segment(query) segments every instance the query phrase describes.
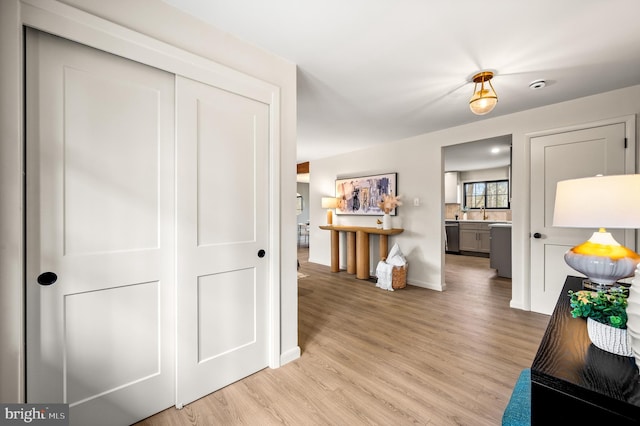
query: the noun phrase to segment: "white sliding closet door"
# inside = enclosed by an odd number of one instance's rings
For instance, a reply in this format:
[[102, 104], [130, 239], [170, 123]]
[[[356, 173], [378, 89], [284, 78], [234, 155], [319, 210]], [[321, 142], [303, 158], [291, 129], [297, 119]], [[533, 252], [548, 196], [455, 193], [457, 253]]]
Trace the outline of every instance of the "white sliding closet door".
[[230, 70], [207, 65], [206, 79], [219, 81], [220, 85], [209, 85], [42, 32], [28, 29], [26, 57], [26, 186], [27, 402], [70, 403], [72, 425], [129, 425], [174, 405], [179, 407], [267, 367], [279, 340], [273, 328], [279, 304], [271, 298], [273, 265], [279, 254], [272, 252], [270, 206], [272, 147], [270, 122], [277, 121], [277, 93], [268, 85]]
[[47, 403], [69, 402], [72, 425], [127, 425], [173, 405], [175, 393], [175, 278], [174, 75], [35, 30], [27, 31], [27, 133], [27, 274], [27, 401]]
[[[178, 223], [177, 242], [178, 322], [177, 405], [181, 406], [266, 367], [268, 363], [269, 243], [269, 106], [252, 98], [183, 78], [177, 77], [177, 211]], [[251, 93], [251, 88], [247, 87], [244, 93]]]

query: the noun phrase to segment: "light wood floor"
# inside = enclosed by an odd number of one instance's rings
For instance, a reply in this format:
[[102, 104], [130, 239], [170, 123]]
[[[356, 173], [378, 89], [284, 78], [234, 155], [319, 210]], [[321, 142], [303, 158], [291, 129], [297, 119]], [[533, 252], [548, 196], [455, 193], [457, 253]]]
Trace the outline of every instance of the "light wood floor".
[[391, 292], [375, 288], [375, 281], [358, 280], [344, 272], [331, 273], [328, 267], [307, 262], [308, 249], [299, 249], [300, 271], [310, 276], [299, 280], [299, 344], [303, 353], [300, 358], [277, 369], [266, 369], [177, 410], [170, 408], [137, 424], [141, 426], [172, 425], [402, 425], [413, 424], [443, 426], [453, 425], [492, 426], [500, 425], [502, 415], [520, 371], [530, 366], [548, 321], [548, 316], [509, 308], [511, 280], [495, 277], [495, 271], [488, 268], [488, 259], [447, 254], [446, 267], [447, 291], [439, 292], [411, 286]]

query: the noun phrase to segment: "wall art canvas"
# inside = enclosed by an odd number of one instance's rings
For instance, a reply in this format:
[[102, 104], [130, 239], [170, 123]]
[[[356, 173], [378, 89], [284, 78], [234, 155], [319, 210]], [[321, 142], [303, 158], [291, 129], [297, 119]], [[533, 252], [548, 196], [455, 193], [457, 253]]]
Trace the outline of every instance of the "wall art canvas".
[[[383, 216], [383, 211], [378, 207], [378, 203], [382, 198], [383, 194], [397, 195], [397, 173], [382, 174], [370, 176], [336, 179], [336, 196], [339, 201], [336, 210], [336, 214], [341, 215], [376, 215]], [[390, 212], [390, 215], [396, 215], [396, 208]]]

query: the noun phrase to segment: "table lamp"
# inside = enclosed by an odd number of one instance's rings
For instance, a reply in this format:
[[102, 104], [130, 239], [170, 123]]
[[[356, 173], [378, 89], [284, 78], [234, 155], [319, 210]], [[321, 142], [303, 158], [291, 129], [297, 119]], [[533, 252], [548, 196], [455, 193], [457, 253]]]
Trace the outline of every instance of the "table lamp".
[[324, 208], [328, 209], [327, 212], [327, 225], [332, 225], [332, 209], [335, 209], [338, 205], [338, 199], [334, 197], [322, 197], [322, 208]]
[[564, 256], [565, 262], [572, 268], [586, 276], [591, 284], [585, 282], [585, 286], [600, 289], [607, 289], [621, 279], [633, 276], [635, 270], [640, 260], [640, 255], [618, 243], [605, 228], [619, 228], [623, 229], [640, 228], [640, 174], [622, 175], [600, 176], [561, 181], [557, 183], [553, 222], [553, 226], [580, 228], [599, 228], [589, 240], [568, 250]]

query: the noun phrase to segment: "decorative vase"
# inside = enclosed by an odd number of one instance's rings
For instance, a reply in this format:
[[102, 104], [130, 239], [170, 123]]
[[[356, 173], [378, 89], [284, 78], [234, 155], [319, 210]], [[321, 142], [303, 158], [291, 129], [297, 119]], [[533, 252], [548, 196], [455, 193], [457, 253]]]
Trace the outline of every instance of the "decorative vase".
[[633, 353], [631, 347], [630, 337], [626, 329], [616, 328], [596, 321], [591, 318], [587, 318], [587, 328], [588, 334], [593, 344], [602, 350], [623, 356], [632, 357]]
[[633, 355], [636, 360], [636, 365], [640, 366], [640, 266], [635, 270], [635, 275], [632, 281], [632, 284], [629, 288], [629, 295], [627, 300], [628, 304], [626, 309], [628, 318], [627, 323], [627, 330], [631, 338], [631, 343]]
[[391, 218], [389, 213], [385, 213], [383, 216], [382, 224], [382, 228], [383, 230], [387, 230], [392, 229], [391, 222]]

